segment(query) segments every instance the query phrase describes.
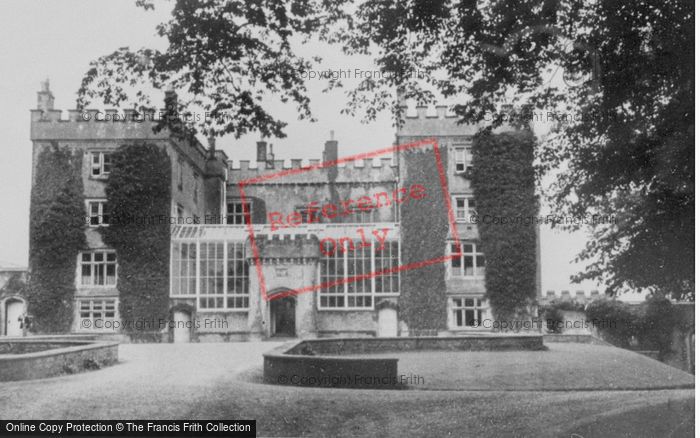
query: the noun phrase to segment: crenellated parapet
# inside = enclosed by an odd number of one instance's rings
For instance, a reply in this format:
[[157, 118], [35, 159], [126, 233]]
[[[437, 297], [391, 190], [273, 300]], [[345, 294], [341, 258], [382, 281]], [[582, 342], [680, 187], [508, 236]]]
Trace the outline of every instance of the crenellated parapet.
[[[115, 109], [101, 110], [92, 109], [63, 111], [54, 109], [31, 109], [30, 139], [35, 142], [72, 141], [84, 141], [93, 142], [112, 141], [121, 142], [126, 141], [159, 142], [168, 141], [179, 146], [181, 150], [201, 166], [209, 156], [207, 149], [198, 141], [190, 141], [172, 136], [168, 129], [155, 130], [159, 122], [160, 113], [153, 111], [144, 111], [140, 112], [130, 109], [120, 111]], [[224, 169], [228, 166], [229, 159], [224, 152], [216, 149], [214, 156]]]
[[[256, 262], [267, 262], [296, 260], [301, 262], [308, 261], [314, 261], [318, 259], [320, 255], [319, 246], [319, 238], [313, 235], [304, 235], [300, 234], [292, 235], [266, 235], [262, 234], [255, 236], [255, 243], [258, 251], [247, 251], [248, 258], [256, 260]], [[248, 239], [248, 245], [252, 244]]]
[[110, 138], [133, 139], [162, 139], [169, 138], [169, 133], [165, 130], [153, 132], [161, 115], [154, 111], [139, 112], [132, 109], [126, 109], [121, 111], [114, 109], [101, 110], [91, 109], [79, 110], [75, 109], [66, 111], [53, 109], [32, 109], [31, 114], [31, 139], [35, 141], [73, 139], [85, 140]]
[[549, 301], [557, 299], [562, 300], [586, 301], [597, 298], [601, 296], [600, 292], [597, 290], [586, 291], [582, 290], [577, 290], [573, 292], [568, 290], [554, 291], [556, 290], [547, 290], [544, 297], [545, 301]]
[[277, 184], [328, 184], [330, 178], [336, 183], [367, 183], [396, 182], [398, 175], [398, 168], [392, 157], [383, 157], [379, 158], [369, 158], [335, 164], [328, 164], [322, 167], [322, 162], [318, 159], [308, 159], [275, 160], [267, 162], [253, 162], [246, 160], [242, 160], [238, 163], [230, 162], [231, 166], [229, 170], [229, 183], [236, 183], [246, 180], [252, 183], [259, 183], [268, 185]]
[[398, 128], [397, 135], [407, 141], [406, 137], [417, 138], [456, 136], [471, 136], [477, 133], [481, 126], [478, 124], [458, 124], [459, 118], [449, 109], [447, 105], [438, 105], [430, 106], [420, 105], [412, 107], [403, 104], [402, 108], [403, 120]]
[[[461, 137], [457, 141], [462, 142], [476, 134], [482, 129], [492, 124], [492, 115], [486, 115], [483, 119], [460, 123], [460, 118], [446, 105], [420, 105], [414, 106], [402, 105], [402, 122], [398, 128], [397, 132], [400, 142], [408, 142], [416, 139], [434, 137], [438, 139], [448, 137]], [[500, 132], [514, 130], [511, 126], [504, 124], [496, 128], [493, 132]]]
[[[132, 109], [73, 109], [65, 111], [54, 109], [54, 98], [46, 79], [37, 95], [37, 108], [30, 110], [30, 139], [35, 142], [62, 142], [83, 141], [90, 143], [136, 141], [169, 142], [175, 145], [196, 164], [201, 167], [211, 154], [199, 141], [177, 138], [166, 128], [157, 130], [155, 129], [161, 121], [169, 117], [170, 112], [165, 109], [156, 110], [143, 108], [139, 111]], [[229, 159], [223, 151], [215, 150], [214, 155], [225, 171]], [[166, 98], [177, 99], [175, 92], [166, 92]]]

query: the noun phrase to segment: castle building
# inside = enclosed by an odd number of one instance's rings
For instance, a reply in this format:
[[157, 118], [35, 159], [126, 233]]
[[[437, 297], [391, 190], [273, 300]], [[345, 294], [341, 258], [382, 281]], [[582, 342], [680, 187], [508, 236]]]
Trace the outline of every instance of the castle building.
[[[121, 145], [131, 142], [150, 142], [166, 150], [172, 164], [172, 226], [170, 264], [170, 325], [162, 334], [165, 340], [184, 342], [261, 339], [276, 336], [318, 337], [339, 336], [405, 336], [416, 332], [402, 316], [402, 306], [422, 306], [420, 302], [402, 299], [407, 279], [401, 263], [406, 256], [402, 242], [414, 232], [402, 219], [403, 205], [420, 202], [428, 194], [417, 181], [414, 166], [405, 165], [407, 150], [397, 148], [362, 158], [343, 160], [338, 141], [331, 137], [324, 145], [322, 159], [292, 160], [289, 166], [275, 159], [270, 145], [263, 141], [257, 143], [257, 161], [233, 163], [211, 140], [208, 145], [176, 139], [165, 130], [155, 133], [148, 119], [139, 123], [126, 122], [116, 111], [68, 111], [68, 119], [61, 119], [62, 111], [53, 109], [53, 98], [47, 82], [38, 94], [38, 108], [31, 111], [31, 136], [34, 162], [33, 185], [40, 176], [36, 174], [36, 160], [41, 150], [55, 144], [83, 154], [82, 174], [87, 221], [85, 229], [88, 245], [77, 257], [74, 332], [111, 332], [101, 320], [119, 320], [119, 255], [102, 241], [98, 228], [110, 225], [105, 213], [105, 184], [112, 166], [111, 154]], [[477, 210], [469, 177], [472, 168], [471, 139], [478, 127], [460, 124], [439, 105], [431, 115], [424, 106], [405, 118], [396, 135], [396, 145], [410, 144], [432, 137], [445, 152], [436, 164], [444, 168], [444, 187], [437, 189], [449, 199], [454, 219], [448, 233], [438, 236], [445, 256], [437, 275], [444, 276], [444, 290], [440, 290], [439, 332], [446, 335], [484, 329], [480, 322], [490, 317], [484, 282], [486, 260], [481, 249], [477, 226], [469, 219]], [[448, 209], [430, 209], [426, 203], [425, 214], [449, 216]], [[411, 153], [432, 153], [431, 145], [412, 148]]]

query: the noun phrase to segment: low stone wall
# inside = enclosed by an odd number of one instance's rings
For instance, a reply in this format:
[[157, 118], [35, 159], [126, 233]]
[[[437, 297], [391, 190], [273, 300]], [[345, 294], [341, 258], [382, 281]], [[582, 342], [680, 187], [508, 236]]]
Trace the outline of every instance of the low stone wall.
[[459, 337], [420, 337], [323, 339], [307, 340], [283, 346], [264, 355], [264, 379], [265, 383], [299, 386], [389, 389], [399, 389], [403, 387], [398, 380], [398, 359], [382, 357], [357, 357], [357, 355], [421, 350], [426, 351], [463, 351], [540, 350], [544, 349], [542, 335], [475, 335]]
[[548, 343], [560, 342], [565, 343], [582, 343], [600, 345], [610, 345], [610, 344], [590, 334], [544, 334], [544, 341]]
[[272, 384], [315, 387], [390, 389], [396, 389], [400, 387], [397, 377], [398, 358], [358, 358], [334, 356], [328, 356], [324, 357], [289, 354], [279, 351], [264, 355], [264, 382]]
[[336, 355], [368, 354], [398, 351], [432, 350], [449, 351], [483, 351], [506, 350], [539, 350], [544, 348], [542, 335], [474, 335], [472, 336], [437, 337], [406, 337], [384, 338], [333, 338], [302, 341], [289, 350], [288, 354], [301, 354], [303, 350], [311, 351], [315, 354]]
[[[0, 345], [11, 343], [16, 345], [25, 344], [17, 348], [34, 352], [22, 354], [0, 354], [0, 381], [10, 381], [45, 378], [65, 374], [70, 374], [86, 370], [95, 369], [114, 364], [118, 361], [118, 343], [101, 343], [82, 341], [63, 341], [53, 340], [49, 342], [42, 340], [15, 339], [0, 341]], [[43, 351], [35, 351], [42, 346], [49, 346], [53, 348]]]

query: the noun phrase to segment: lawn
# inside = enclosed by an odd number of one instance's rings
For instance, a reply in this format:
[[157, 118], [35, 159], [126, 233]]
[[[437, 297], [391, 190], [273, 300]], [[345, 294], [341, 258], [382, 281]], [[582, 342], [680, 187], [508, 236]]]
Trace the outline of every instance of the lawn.
[[[688, 406], [694, 403], [694, 390], [576, 391], [554, 391], [366, 390], [285, 387], [257, 383], [249, 378], [251, 370], [261, 367], [261, 354], [279, 345], [266, 342], [212, 344], [133, 344], [120, 346], [121, 364], [97, 371], [42, 380], [0, 383], [0, 419], [256, 419], [260, 436], [312, 436], [457, 436], [461, 437], [518, 436], [561, 436], [575, 427], [591, 432], [585, 437], [596, 436], [610, 427], [604, 420], [623, 425], [646, 424], [638, 421], [647, 411], [664, 412], [663, 420], [677, 424], [688, 420]], [[493, 363], [503, 363], [503, 353], [491, 353]], [[607, 365], [627, 368], [633, 364], [626, 361]], [[693, 431], [693, 427], [679, 430], [682, 436]], [[596, 423], [606, 426], [596, 429]]]
[[550, 343], [545, 351], [533, 351], [417, 352], [389, 353], [375, 356], [399, 357], [398, 372], [406, 376], [422, 376], [410, 387], [414, 389], [465, 390], [579, 390], [662, 389], [693, 388], [695, 377], [687, 373], [631, 351], [603, 345], [562, 343]]

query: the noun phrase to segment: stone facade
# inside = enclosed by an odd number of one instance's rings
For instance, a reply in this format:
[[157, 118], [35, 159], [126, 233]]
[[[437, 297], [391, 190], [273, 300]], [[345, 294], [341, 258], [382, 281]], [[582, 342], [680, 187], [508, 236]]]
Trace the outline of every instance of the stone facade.
[[0, 335], [14, 336], [18, 336], [23, 334], [24, 325], [23, 318], [26, 314], [26, 298], [23, 292], [27, 282], [27, 268], [11, 266], [0, 266]]
[[[150, 142], [166, 150], [172, 161], [172, 216], [176, 218], [172, 236], [170, 296], [172, 320], [160, 327], [163, 338], [178, 342], [243, 340], [282, 336], [309, 338], [339, 336], [391, 336], [416, 334], [400, 317], [401, 275], [401, 236], [412, 231], [403, 228], [398, 200], [402, 189], [409, 202], [411, 194], [402, 152], [338, 163], [338, 142], [332, 138], [323, 146], [323, 159], [292, 160], [289, 166], [274, 157], [270, 146], [259, 141], [256, 162], [233, 163], [211, 140], [208, 146], [175, 139], [165, 131], [154, 132], [152, 122], [103, 121], [107, 118], [123, 120], [115, 111], [69, 111], [67, 120], [53, 106], [53, 98], [47, 84], [38, 96], [38, 108], [31, 114], [31, 134], [35, 164], [38, 151], [53, 144], [84, 152], [83, 178], [88, 218], [93, 203], [105, 199], [105, 162], [110, 152], [125, 143]], [[444, 166], [449, 197], [457, 218], [458, 243], [453, 235], [444, 235], [445, 256], [461, 243], [464, 257], [444, 263], [446, 320], [440, 334], [456, 334], [475, 330], [491, 314], [484, 296], [484, 258], [479, 249], [477, 226], [467, 219], [474, 209], [469, 173], [471, 168], [471, 138], [479, 127], [460, 124], [440, 106], [432, 116], [419, 107], [416, 115], [407, 116], [396, 134], [397, 145], [433, 137], [447, 150]], [[83, 318], [119, 320], [118, 253], [115, 268], [80, 253], [78, 261], [74, 332], [84, 332]], [[86, 226], [88, 245], [85, 255], [107, 250], [99, 235], [97, 223]], [[362, 199], [377, 203], [376, 208], [361, 208]], [[104, 272], [114, 272], [114, 281], [104, 281]], [[347, 200], [354, 200], [354, 209], [348, 208]], [[101, 273], [95, 285], [95, 271]]]

